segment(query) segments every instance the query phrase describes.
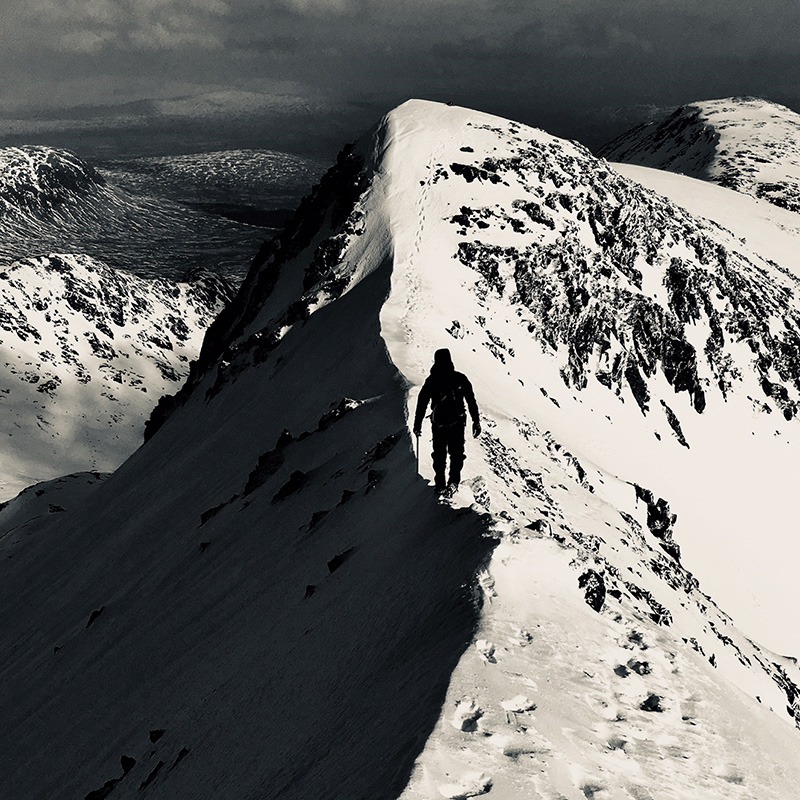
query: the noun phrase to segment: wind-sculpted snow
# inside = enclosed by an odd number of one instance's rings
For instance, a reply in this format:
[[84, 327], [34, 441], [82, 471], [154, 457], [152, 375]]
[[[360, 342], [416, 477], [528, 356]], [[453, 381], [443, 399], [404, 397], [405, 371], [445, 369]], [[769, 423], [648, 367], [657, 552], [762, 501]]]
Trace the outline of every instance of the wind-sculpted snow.
[[698, 102], [680, 107], [662, 120], [641, 125], [622, 135], [601, 149], [599, 154], [609, 160], [654, 167], [708, 180], [767, 201], [785, 209], [800, 211], [800, 115], [783, 106], [756, 98], [728, 98]]
[[153, 196], [152, 186], [142, 194], [130, 194], [106, 179], [100, 172], [67, 151], [37, 146], [0, 148], [0, 263], [57, 252], [81, 252], [113, 266], [146, 277], [169, 277], [177, 279], [188, 270], [201, 267], [239, 280], [246, 270], [251, 254], [263, 237], [263, 229], [190, 208], [170, 200]]
[[[783, 507], [770, 495], [772, 517], [757, 526], [745, 484], [728, 505], [709, 503], [711, 519], [698, 517], [698, 499], [737, 474], [775, 477], [770, 459], [733, 461], [727, 448], [761, 447], [777, 461], [795, 445], [798, 420], [785, 412], [797, 389], [776, 367], [796, 307], [794, 279], [725, 233], [616, 175], [582, 148], [533, 129], [465, 109], [412, 100], [389, 114], [377, 129], [346, 149], [278, 237], [263, 246], [238, 294], [213, 323], [186, 386], [151, 418], [148, 442], [112, 476], [73, 503], [67, 486], [40, 487], [15, 506], [37, 514], [0, 537], [2, 631], [10, 656], [0, 670], [0, 706], [9, 710], [0, 756], [8, 790], [20, 796], [195, 798], [392, 798], [541, 797], [688, 800], [784, 800], [798, 784], [798, 663], [755, 644], [706, 593], [710, 564], [697, 556], [697, 544], [710, 544], [730, 587], [726, 602], [766, 587], [755, 563], [742, 581], [733, 562], [737, 541], [757, 542], [779, 582], [781, 562], [795, 563]], [[435, 350], [446, 345], [475, 387], [484, 433], [468, 442], [464, 481], [452, 503], [437, 503], [428, 482], [417, 475], [408, 417]], [[429, 478], [426, 422], [418, 469]], [[763, 391], [763, 373], [786, 393]], [[718, 351], [705, 352], [716, 320]], [[740, 315], [754, 330], [735, 332]]]
[[201, 336], [215, 314], [233, 294], [228, 282], [210, 273], [197, 273], [184, 283], [143, 279], [108, 267], [85, 256], [53, 255], [15, 262], [0, 269], [0, 349], [4, 366], [0, 396], [6, 439], [0, 482], [2, 495], [8, 497], [28, 484], [80, 469], [113, 469], [140, 444], [144, 418], [160, 395], [183, 380], [190, 360], [197, 355]]

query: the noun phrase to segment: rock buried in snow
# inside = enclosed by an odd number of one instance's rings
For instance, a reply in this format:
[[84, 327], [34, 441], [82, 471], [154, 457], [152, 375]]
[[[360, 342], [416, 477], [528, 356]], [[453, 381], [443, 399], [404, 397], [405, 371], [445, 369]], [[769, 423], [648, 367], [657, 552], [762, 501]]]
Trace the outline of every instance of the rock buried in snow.
[[501, 701], [501, 707], [506, 711], [514, 713], [523, 713], [527, 711], [531, 711], [536, 708], [536, 704], [531, 701], [527, 696], [520, 694], [508, 700]]
[[475, 797], [483, 795], [489, 792], [492, 786], [492, 780], [484, 773], [468, 773], [461, 778], [457, 783], [447, 784], [443, 784], [437, 787], [440, 795], [451, 800], [461, 800], [465, 798]]
[[457, 703], [456, 708], [451, 721], [451, 725], [455, 728], [462, 731], [473, 732], [476, 730], [478, 721], [483, 714], [482, 710], [473, 698], [466, 696]]
[[494, 644], [484, 639], [476, 641], [475, 646], [482, 660], [488, 663], [496, 663], [495, 651], [496, 649]]

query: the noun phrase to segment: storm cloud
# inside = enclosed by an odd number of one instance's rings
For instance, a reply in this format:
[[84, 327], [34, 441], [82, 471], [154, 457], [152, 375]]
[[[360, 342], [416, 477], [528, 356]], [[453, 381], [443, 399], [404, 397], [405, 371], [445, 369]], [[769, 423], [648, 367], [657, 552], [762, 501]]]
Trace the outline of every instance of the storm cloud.
[[198, 107], [215, 116], [245, 117], [251, 118], [281, 120], [261, 131], [265, 137], [292, 124], [309, 128], [294, 137], [309, 149], [330, 147], [334, 138], [358, 131], [394, 104], [412, 96], [451, 101], [519, 119], [594, 146], [655, 110], [695, 100], [732, 95], [759, 95], [800, 109], [800, 75], [796, 31], [800, 29], [800, 4], [795, 0], [710, 0], [701, 4], [684, 0], [406, 0], [60, 0], [8, 0], [0, 40], [0, 68], [4, 77], [0, 95], [7, 133], [22, 120], [82, 116], [91, 108], [111, 119], [136, 102], [157, 101]]

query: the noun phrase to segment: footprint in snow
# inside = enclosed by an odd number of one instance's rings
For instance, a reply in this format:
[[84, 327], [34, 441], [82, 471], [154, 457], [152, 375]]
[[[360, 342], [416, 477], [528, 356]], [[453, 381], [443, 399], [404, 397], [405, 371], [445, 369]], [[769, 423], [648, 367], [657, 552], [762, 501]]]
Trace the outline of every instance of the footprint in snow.
[[475, 732], [477, 729], [477, 723], [483, 714], [483, 710], [479, 707], [475, 700], [468, 696], [464, 696], [457, 704], [451, 721], [451, 725], [458, 730], [469, 732]]

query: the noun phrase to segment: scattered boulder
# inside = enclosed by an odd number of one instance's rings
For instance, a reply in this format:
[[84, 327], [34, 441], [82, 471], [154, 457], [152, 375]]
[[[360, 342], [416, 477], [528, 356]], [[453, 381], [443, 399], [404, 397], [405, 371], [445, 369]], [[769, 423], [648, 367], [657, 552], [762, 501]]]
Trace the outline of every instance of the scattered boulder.
[[663, 697], [651, 693], [640, 705], [640, 709], [649, 712], [657, 712], [662, 713], [664, 709], [661, 704]]

